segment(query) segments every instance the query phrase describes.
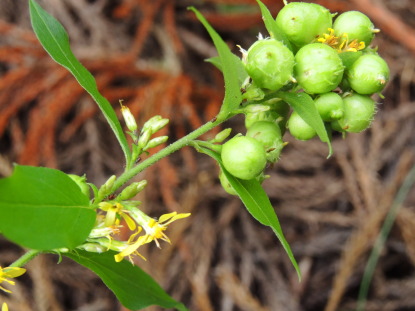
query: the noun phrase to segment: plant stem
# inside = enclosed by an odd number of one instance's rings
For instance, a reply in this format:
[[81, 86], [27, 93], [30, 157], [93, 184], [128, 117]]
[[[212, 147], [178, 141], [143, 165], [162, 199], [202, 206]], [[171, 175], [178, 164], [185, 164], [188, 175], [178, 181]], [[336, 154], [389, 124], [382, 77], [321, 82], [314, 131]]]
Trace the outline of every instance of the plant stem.
[[27, 263], [33, 259], [43, 251], [35, 250], [30, 250], [28, 251], [18, 259], [9, 266], [12, 267], [22, 267], [27, 264]]
[[184, 147], [185, 146], [189, 145], [191, 141], [197, 138], [230, 118], [231, 117], [225, 118], [217, 118], [212, 120], [185, 136], [168, 146], [144, 161], [136, 166], [131, 168], [127, 170], [118, 178], [114, 184], [112, 191], [115, 191], [119, 188], [129, 180], [150, 166], [163, 158]]

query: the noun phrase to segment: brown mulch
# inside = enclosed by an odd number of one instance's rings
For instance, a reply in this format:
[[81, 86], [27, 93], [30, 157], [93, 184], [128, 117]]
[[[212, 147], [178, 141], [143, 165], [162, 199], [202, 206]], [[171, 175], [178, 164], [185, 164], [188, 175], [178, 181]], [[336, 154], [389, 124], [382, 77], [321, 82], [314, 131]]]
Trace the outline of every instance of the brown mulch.
[[[271, 177], [263, 184], [278, 215], [285, 234], [301, 267], [303, 279], [300, 283], [286, 255], [271, 229], [262, 226], [251, 217], [238, 199], [225, 193], [219, 184], [217, 167], [210, 159], [187, 148], [162, 161], [140, 176], [149, 180], [149, 187], [141, 198], [145, 211], [155, 216], [174, 210], [192, 213], [192, 217], [172, 224], [167, 233], [172, 241], [172, 245], [142, 247], [148, 262], [137, 260], [137, 264], [147, 271], [176, 299], [185, 303], [192, 311], [315, 311], [356, 310], [363, 273], [375, 240], [406, 176], [415, 162], [414, 135], [415, 127], [415, 7], [411, 0], [321, 0], [316, 2], [324, 5], [334, 12], [354, 9], [366, 12], [381, 31], [374, 43], [391, 68], [391, 77], [372, 128], [363, 133], [334, 138], [334, 156], [327, 160], [327, 147], [316, 139], [306, 142], [295, 141], [288, 133], [284, 138], [288, 143], [279, 162], [266, 171]], [[61, 1], [43, 0], [38, 2], [62, 22], [68, 31], [74, 52], [94, 75], [103, 94], [118, 109], [118, 100], [122, 98], [141, 122], [157, 113], [172, 120], [166, 132], [173, 138], [180, 137], [214, 117], [220, 106], [223, 94], [223, 82], [217, 70], [202, 60], [215, 55], [215, 49], [205, 30], [186, 7], [194, 4], [203, 13], [238, 55], [237, 43], [246, 49], [264, 29], [254, 0], [125, 0]], [[3, 0], [0, 9], [0, 176], [10, 175], [12, 163], [53, 167], [69, 173], [87, 174], [88, 180], [100, 186], [111, 174], [121, 174], [123, 167], [123, 156], [107, 125], [92, 101], [65, 70], [54, 63], [39, 45], [30, 27], [26, 1]], [[124, 310], [110, 292], [94, 274], [68, 260], [58, 263], [58, 256], [41, 255], [28, 265], [28, 274], [15, 284], [13, 295], [1, 295], [0, 301], [7, 301], [11, 311], [42, 310]], [[365, 311], [415, 311], [415, 192], [411, 191], [402, 205], [376, 267]], [[24, 252], [8, 241], [0, 238], [0, 266], [8, 265]], [[236, 118], [225, 125], [243, 132], [243, 118]], [[274, 15], [282, 6], [282, 1], [265, 1]]]

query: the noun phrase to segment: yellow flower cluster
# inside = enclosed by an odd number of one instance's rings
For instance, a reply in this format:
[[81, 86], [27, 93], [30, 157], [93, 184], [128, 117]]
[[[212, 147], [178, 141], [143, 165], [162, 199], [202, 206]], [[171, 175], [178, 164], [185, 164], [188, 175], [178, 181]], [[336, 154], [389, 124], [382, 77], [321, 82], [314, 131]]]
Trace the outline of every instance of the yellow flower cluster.
[[356, 52], [365, 48], [365, 44], [363, 41], [359, 42], [356, 39], [349, 42], [348, 35], [349, 34], [345, 33], [340, 37], [334, 35], [334, 29], [330, 28], [328, 28], [328, 33], [323, 34], [323, 37], [318, 38], [317, 41], [326, 44], [335, 49], [340, 53], [345, 52]]
[[[180, 213], [174, 212], [162, 215], [158, 220], [153, 219], [136, 207], [136, 204], [131, 204], [132, 200], [121, 203], [108, 201], [99, 203], [99, 209], [105, 213], [105, 215], [98, 215], [96, 224], [85, 244], [79, 247], [89, 251], [100, 252], [108, 250], [114, 250], [119, 253], [114, 256], [116, 262], [120, 262], [127, 256], [132, 262], [132, 256], [136, 255], [146, 260], [145, 257], [138, 252], [138, 248], [143, 245], [154, 241], [160, 249], [159, 239], [170, 243], [170, 240], [165, 233], [168, 225], [176, 220], [188, 217], [191, 213]], [[119, 232], [121, 217], [125, 221], [129, 229], [134, 232], [130, 236], [127, 241], [122, 241], [114, 240], [112, 236]]]

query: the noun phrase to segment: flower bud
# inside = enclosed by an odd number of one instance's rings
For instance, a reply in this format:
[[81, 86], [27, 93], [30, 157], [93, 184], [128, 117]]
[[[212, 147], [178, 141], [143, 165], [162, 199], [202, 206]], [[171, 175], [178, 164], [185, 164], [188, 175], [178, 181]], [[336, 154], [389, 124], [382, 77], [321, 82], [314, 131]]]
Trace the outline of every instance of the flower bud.
[[117, 176], [113, 175], [105, 182], [105, 184], [101, 186], [98, 192], [98, 196], [99, 198], [103, 198], [110, 194], [113, 186]]
[[134, 182], [125, 188], [123, 190], [117, 197], [117, 201], [123, 201], [128, 200], [134, 197], [135, 196], [145, 188], [147, 184], [147, 180], [143, 180], [139, 182]]
[[232, 130], [231, 128], [227, 128], [218, 133], [215, 137], [211, 142], [215, 142], [218, 143], [222, 142], [227, 138], [228, 138]]
[[142, 131], [138, 140], [137, 145], [140, 149], [144, 149], [146, 147], [150, 140], [152, 134], [151, 129], [147, 129], [147, 130]]
[[158, 136], [160, 137], [156, 137], [150, 140], [144, 148], [143, 150], [145, 151], [152, 148], [156, 147], [164, 143], [168, 140], [168, 136]]
[[169, 123], [169, 119], [162, 118], [160, 115], [156, 115], [151, 118], [144, 124], [141, 132], [143, 133], [144, 132], [150, 130], [151, 134], [151, 135], [155, 133], [161, 129], [166, 125]]
[[123, 116], [124, 120], [129, 131], [134, 132], [137, 130], [137, 124], [135, 119], [131, 112], [127, 106], [122, 105], [121, 100], [120, 102], [121, 108], [121, 112]]

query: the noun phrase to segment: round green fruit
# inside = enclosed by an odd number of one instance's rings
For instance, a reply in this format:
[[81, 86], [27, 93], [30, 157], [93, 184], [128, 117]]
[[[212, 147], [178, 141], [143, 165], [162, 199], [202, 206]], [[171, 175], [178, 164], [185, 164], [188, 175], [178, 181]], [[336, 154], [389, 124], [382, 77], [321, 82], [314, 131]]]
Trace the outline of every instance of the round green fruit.
[[343, 103], [341, 96], [334, 92], [330, 92], [321, 95], [317, 97], [314, 101], [316, 107], [320, 115], [323, 120], [328, 122], [342, 118], [344, 112]]
[[374, 29], [374, 26], [370, 19], [364, 14], [360, 12], [356, 11], [350, 11], [343, 13], [337, 17], [333, 25], [333, 27], [336, 36], [340, 37], [347, 33], [347, 38], [349, 42], [355, 40], [358, 42], [364, 42], [366, 47], [371, 43], [373, 39], [375, 34], [378, 30]]
[[317, 4], [298, 2], [291, 2], [285, 6], [277, 15], [276, 20], [277, 25], [287, 37], [297, 50], [303, 46], [312, 42], [320, 35], [327, 32], [328, 28], [332, 28], [332, 16], [329, 10]]
[[275, 122], [264, 121], [260, 121], [253, 124], [248, 130], [246, 134], [247, 137], [251, 137], [261, 142], [265, 149], [266, 153], [267, 161], [274, 163], [278, 160], [281, 152], [284, 145], [280, 128]]
[[[347, 132], [351, 132], [356, 133], [361, 132], [369, 127], [374, 117], [376, 110], [376, 106], [375, 101], [368, 96], [355, 93], [350, 95], [343, 98], [344, 110], [344, 114], [342, 118], [337, 121], [341, 129]], [[333, 124], [333, 129], [338, 130], [337, 125]]]
[[229, 194], [233, 195], [237, 195], [237, 193], [232, 186], [229, 181], [225, 174], [224, 174], [222, 170], [220, 170], [219, 177], [220, 182], [224, 190]]
[[299, 84], [307, 93], [316, 94], [326, 93], [336, 88], [339, 84], [343, 76], [344, 68], [342, 61], [334, 49], [327, 45], [319, 43], [313, 43], [302, 47], [295, 56], [296, 64], [294, 68], [294, 74], [295, 78]]
[[291, 115], [288, 121], [288, 128], [292, 136], [299, 140], [308, 140], [316, 136], [317, 135], [316, 130], [307, 123], [299, 116], [297, 112], [294, 111]]
[[367, 95], [380, 92], [383, 90], [389, 80], [390, 74], [389, 68], [386, 62], [379, 55], [371, 54], [366, 54], [368, 55], [363, 55], [356, 60], [351, 67], [347, 72], [347, 78], [350, 85], [352, 89], [358, 93]]
[[236, 136], [225, 143], [222, 147], [221, 158], [224, 166], [227, 171], [234, 176], [241, 179], [248, 180], [252, 179], [259, 175], [264, 170], [267, 161], [264, 147], [259, 141], [253, 138], [244, 136]]
[[263, 88], [275, 91], [288, 83], [292, 78], [294, 63], [294, 55], [283, 43], [274, 39], [263, 39], [255, 42], [248, 50], [245, 65], [245, 69], [256, 85]]

